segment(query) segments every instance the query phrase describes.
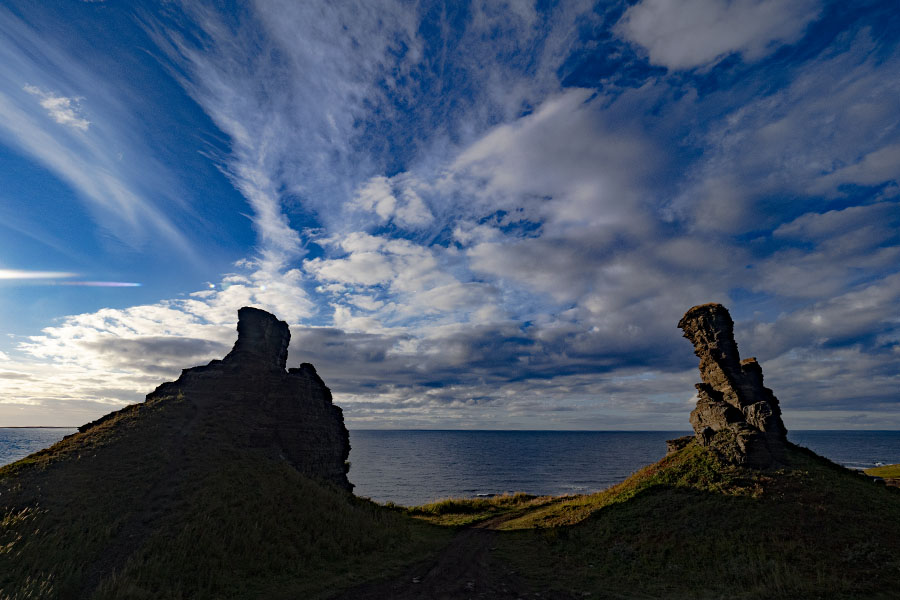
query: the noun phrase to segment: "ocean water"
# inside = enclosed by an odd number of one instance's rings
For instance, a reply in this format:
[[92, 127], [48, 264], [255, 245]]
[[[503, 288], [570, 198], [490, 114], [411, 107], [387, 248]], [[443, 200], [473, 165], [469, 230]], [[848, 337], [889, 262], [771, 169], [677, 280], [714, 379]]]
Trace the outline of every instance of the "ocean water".
[[14, 462], [32, 453], [50, 446], [67, 435], [77, 432], [77, 428], [6, 428], [0, 427], [0, 466]]
[[390, 501], [406, 505], [420, 504], [442, 498], [521, 491], [538, 495], [578, 494], [600, 490], [620, 481], [639, 468], [664, 457], [666, 449], [665, 440], [685, 434], [681, 432], [608, 432], [505, 431], [390, 431], [356, 430], [350, 432], [351, 446], [349, 480], [356, 485], [354, 492], [380, 502]]
[[852, 469], [866, 469], [880, 464], [900, 464], [900, 431], [804, 431], [788, 432], [788, 439], [795, 444], [806, 447], [823, 456], [837, 463]]
[[[356, 430], [350, 432], [351, 444], [349, 480], [356, 485], [354, 492], [380, 502], [390, 501], [406, 505], [420, 504], [442, 498], [521, 491], [538, 495], [595, 492], [619, 482], [640, 468], [663, 457], [666, 451], [665, 440], [691, 433], [686, 431], [615, 432], [505, 431], [390, 431]], [[879, 462], [886, 464], [900, 463], [900, 431], [798, 431], [789, 433], [789, 440], [851, 468], [868, 468]]]
[[[354, 492], [380, 502], [392, 501], [404, 505], [420, 504], [442, 498], [521, 491], [539, 495], [595, 492], [621, 481], [639, 468], [665, 455], [665, 440], [688, 433], [675, 431], [623, 432], [493, 431], [400, 431], [352, 430], [349, 479], [356, 485]], [[850, 468], [868, 468], [878, 463], [891, 464], [900, 463], [900, 431], [791, 431], [788, 439]], [[9, 463], [50, 445], [76, 429], [0, 428], [0, 465]]]

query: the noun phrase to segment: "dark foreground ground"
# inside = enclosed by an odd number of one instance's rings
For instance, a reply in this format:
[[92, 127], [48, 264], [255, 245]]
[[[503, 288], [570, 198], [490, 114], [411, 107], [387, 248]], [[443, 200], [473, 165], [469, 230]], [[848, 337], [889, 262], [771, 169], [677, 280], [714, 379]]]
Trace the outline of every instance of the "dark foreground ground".
[[541, 598], [553, 600], [568, 600], [592, 595], [549, 590], [534, 591], [534, 586], [516, 572], [511, 565], [496, 556], [498, 532], [496, 528], [516, 515], [505, 515], [467, 526], [457, 533], [449, 545], [434, 558], [415, 565], [396, 578], [357, 586], [335, 597], [336, 600], [382, 600], [387, 599], [406, 600], [429, 599], [440, 600], [473, 599], [496, 599], [511, 600], [529, 598]]
[[833, 464], [801, 448], [790, 448], [791, 467], [758, 472], [723, 466], [703, 448], [692, 446], [636, 473], [625, 482], [596, 495], [536, 499], [522, 495], [486, 500], [449, 500], [404, 511], [415, 518], [458, 529], [453, 541], [440, 553], [394, 576], [356, 586], [333, 597], [341, 599], [478, 599], [551, 598], [897, 598], [900, 562], [900, 492]]
[[[97, 432], [73, 446], [71, 440], [0, 470], [0, 600], [57, 599], [418, 599], [728, 598], [741, 599], [802, 598], [897, 598], [900, 579], [900, 491], [844, 469], [801, 448], [789, 448], [789, 465], [759, 472], [721, 464], [709, 450], [693, 444], [598, 494], [538, 499], [521, 494], [484, 500], [447, 500], [415, 508], [382, 506], [304, 478], [285, 462], [237, 450], [229, 455], [199, 447], [175, 451], [182, 433], [163, 413], [152, 430], [144, 425], [121, 446], [113, 430]], [[167, 411], [187, 410], [174, 402]]]

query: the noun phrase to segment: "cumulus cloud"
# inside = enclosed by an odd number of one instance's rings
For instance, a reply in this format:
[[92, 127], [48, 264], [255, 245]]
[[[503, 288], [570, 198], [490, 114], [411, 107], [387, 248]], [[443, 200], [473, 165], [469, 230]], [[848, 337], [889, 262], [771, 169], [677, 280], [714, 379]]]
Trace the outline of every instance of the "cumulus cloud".
[[648, 52], [650, 63], [674, 69], [688, 69], [710, 64], [732, 53], [740, 53], [745, 60], [754, 61], [766, 56], [782, 45], [795, 42], [801, 37], [807, 25], [818, 17], [821, 9], [819, 0], [692, 0], [677, 2], [662, 0], [644, 0], [628, 8], [617, 27], [620, 35], [644, 48]]
[[95, 357], [104, 359], [113, 368], [134, 370], [153, 375], [167, 376], [189, 364], [199, 363], [212, 357], [220, 357], [227, 353], [229, 348], [227, 344], [207, 339], [202, 339], [179, 336], [147, 336], [131, 338], [109, 336], [78, 344]]
[[[658, 166], [660, 159], [655, 148], [644, 140], [639, 132], [608, 122], [601, 107], [610, 100], [585, 89], [574, 89], [546, 100], [533, 114], [493, 129], [462, 152], [453, 162], [445, 185], [458, 185], [470, 193], [466, 203], [469, 209], [480, 209], [487, 214], [497, 210], [519, 210], [521, 218], [560, 225], [638, 227], [643, 219], [635, 209], [640, 197], [640, 189], [635, 189], [634, 183]], [[481, 207], [471, 205], [473, 197], [486, 203]]]
[[389, 178], [382, 176], [376, 176], [367, 181], [355, 194], [354, 203], [361, 209], [374, 212], [383, 221], [393, 220], [398, 224], [405, 227], [414, 227], [428, 224], [433, 220], [433, 216], [410, 182], [401, 177], [399, 194], [395, 194], [395, 183]]
[[176, 374], [190, 362], [220, 357], [233, 341], [238, 307], [251, 305], [266, 309], [293, 323], [312, 315], [312, 306], [302, 286], [302, 278], [297, 270], [273, 276], [263, 270], [252, 269], [245, 273], [231, 274], [210, 289], [195, 292], [184, 298], [120, 309], [107, 308], [99, 311], [66, 317], [60, 324], [43, 329], [40, 334], [18, 344], [19, 349], [36, 358], [49, 359], [99, 373], [105, 370], [122, 373]]

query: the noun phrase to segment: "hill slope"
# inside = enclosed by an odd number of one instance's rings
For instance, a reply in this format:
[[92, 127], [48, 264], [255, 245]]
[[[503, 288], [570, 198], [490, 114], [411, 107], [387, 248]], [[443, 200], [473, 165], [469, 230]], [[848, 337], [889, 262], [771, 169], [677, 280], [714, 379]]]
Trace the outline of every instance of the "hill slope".
[[423, 524], [415, 523], [349, 493], [345, 461], [349, 447], [339, 408], [332, 406], [330, 394], [310, 365], [285, 372], [287, 326], [262, 310], [241, 309], [236, 348], [223, 360], [185, 371], [178, 381], [161, 385], [146, 401], [106, 416], [50, 448], [0, 469], [0, 598], [179, 598], [316, 597], [427, 553], [448, 536]]
[[643, 469], [624, 482], [601, 493], [550, 504], [502, 524], [511, 533], [502, 539], [502, 555], [521, 573], [528, 573], [533, 585], [549, 590], [603, 593], [612, 597], [775, 598], [896, 598], [900, 563], [900, 494], [790, 443], [786, 448], [784, 467], [763, 471], [722, 464], [711, 449], [693, 444]]

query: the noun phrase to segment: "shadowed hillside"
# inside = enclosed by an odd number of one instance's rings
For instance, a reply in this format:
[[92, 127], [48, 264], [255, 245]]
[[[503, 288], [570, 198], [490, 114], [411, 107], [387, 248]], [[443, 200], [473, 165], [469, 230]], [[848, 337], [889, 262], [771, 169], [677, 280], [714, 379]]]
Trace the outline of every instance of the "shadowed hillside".
[[258, 309], [244, 308], [239, 312], [238, 341], [226, 359], [184, 371], [177, 381], [161, 385], [141, 404], [129, 406], [89, 424], [52, 447], [0, 469], [0, 598], [217, 598], [272, 597], [304, 597], [320, 595], [424, 554], [446, 536], [351, 495], [346, 473], [349, 444], [340, 409], [332, 404], [330, 392], [309, 364], [285, 372], [289, 333], [286, 324]]
[[515, 531], [501, 538], [500, 554], [520, 572], [527, 573], [532, 586], [550, 591], [609, 593], [612, 598], [896, 598], [897, 578], [900, 573], [900, 494], [790, 443], [785, 449], [785, 466], [763, 471], [722, 463], [712, 450], [692, 442], [689, 446], [636, 473], [626, 481], [603, 492], [553, 504], [504, 523], [502, 528]]

